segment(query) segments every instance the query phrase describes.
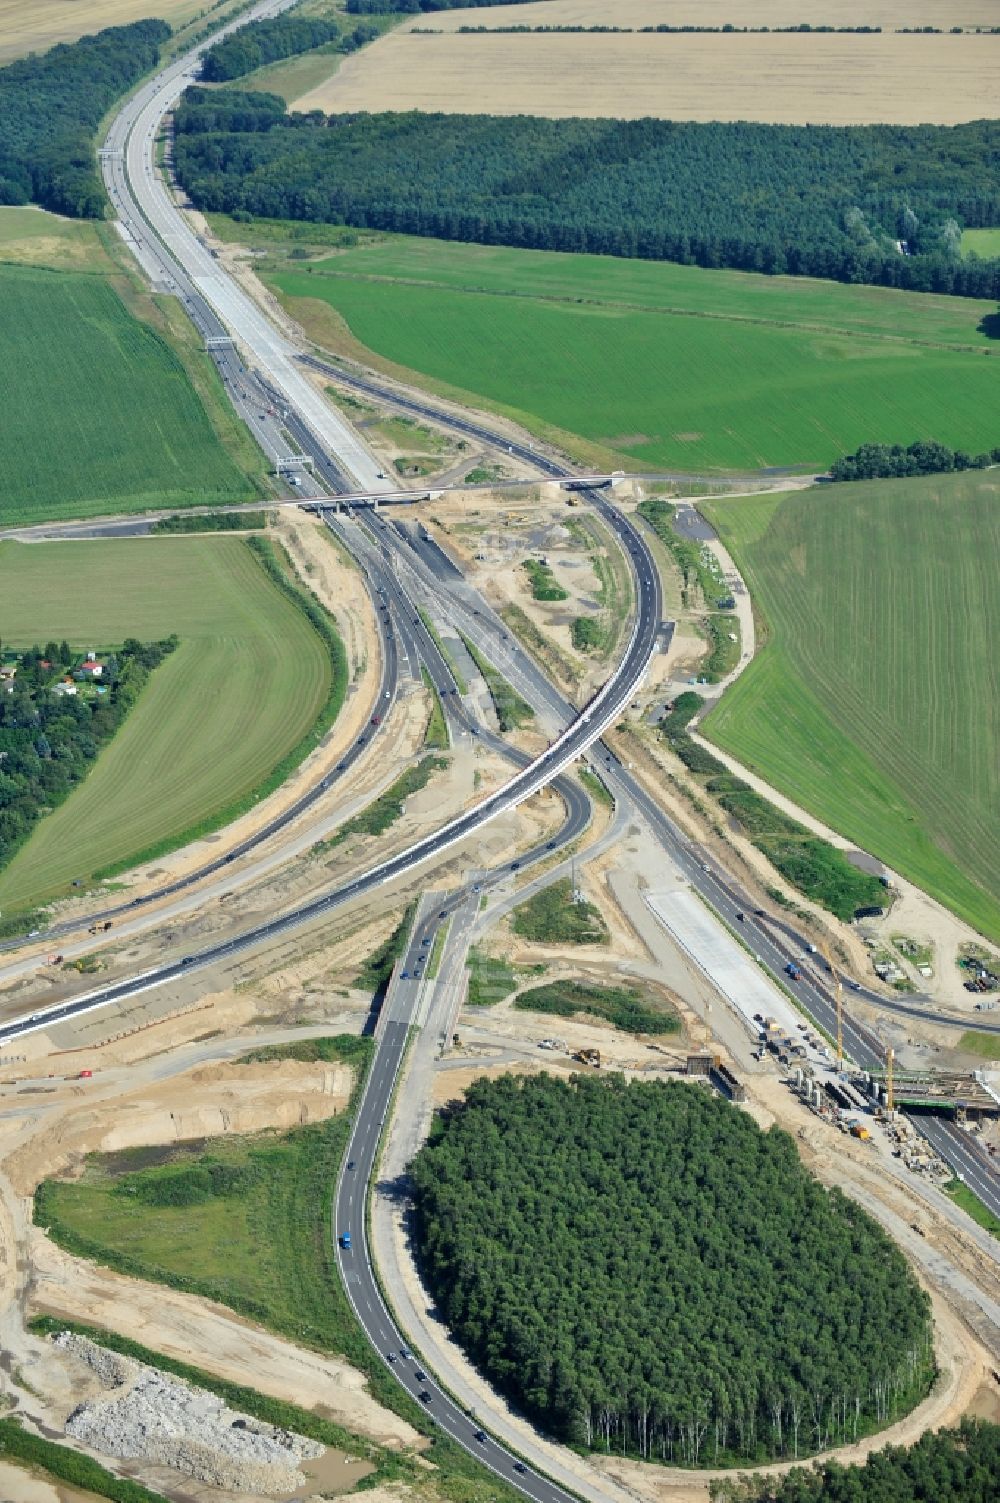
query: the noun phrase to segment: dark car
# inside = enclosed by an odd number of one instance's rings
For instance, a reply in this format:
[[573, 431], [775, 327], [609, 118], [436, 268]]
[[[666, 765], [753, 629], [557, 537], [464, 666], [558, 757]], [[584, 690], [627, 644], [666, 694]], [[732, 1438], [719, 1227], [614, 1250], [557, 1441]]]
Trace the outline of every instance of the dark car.
[[486, 1433], [480, 1429], [475, 1431], [474, 1437], [477, 1442], [483, 1443], [487, 1440]]
[[517, 1473], [522, 1475], [526, 1473], [527, 1469], [524, 1463], [520, 1461], [514, 1461], [513, 1468]]
[[745, 919], [745, 913], [741, 910], [737, 910], [735, 916], [738, 921], [743, 922]]
[[355, 1162], [353, 1159], [348, 1161], [347, 1168], [349, 1171], [353, 1171], [355, 1167]]
[[420, 1400], [425, 1403], [429, 1403], [431, 1401], [432, 1397], [431, 1391], [425, 1388], [420, 1391], [419, 1396]]
[[426, 1381], [427, 1375], [422, 1369], [418, 1368], [415, 1372], [415, 1376], [416, 1380], [422, 1382]]

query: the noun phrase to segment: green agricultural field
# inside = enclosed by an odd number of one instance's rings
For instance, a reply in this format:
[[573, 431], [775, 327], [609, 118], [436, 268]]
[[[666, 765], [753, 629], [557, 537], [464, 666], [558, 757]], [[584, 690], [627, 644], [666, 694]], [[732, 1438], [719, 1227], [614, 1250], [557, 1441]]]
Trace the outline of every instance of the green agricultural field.
[[418, 373], [435, 386], [465, 393], [520, 418], [536, 429], [578, 436], [593, 455], [615, 453], [635, 466], [696, 471], [745, 471], [770, 466], [821, 468], [865, 441], [910, 441], [925, 435], [975, 452], [996, 444], [1000, 365], [988, 332], [992, 303], [790, 278], [776, 278], [664, 264], [393, 238], [336, 253], [303, 268], [275, 264], [267, 277], [320, 342], [345, 342], [344, 330], [379, 358]]
[[224, 450], [178, 356], [152, 329], [131, 315], [113, 289], [99, 276], [0, 264], [0, 345], [6, 377], [0, 443], [0, 525], [159, 507], [252, 500], [254, 490]]
[[996, 472], [975, 473], [825, 487], [784, 495], [707, 503], [703, 506], [733, 550], [768, 626], [766, 646], [703, 725], [708, 735], [801, 805], [908, 876], [992, 938], [1000, 938], [1000, 763], [1000, 694], [996, 650], [1000, 635], [1000, 533], [997, 528], [1000, 482]]
[[81, 649], [117, 644], [130, 634], [146, 640], [177, 632], [181, 645], [153, 674], [131, 714], [83, 784], [44, 821], [0, 877], [0, 909], [31, 905], [106, 867], [118, 865], [153, 847], [174, 843], [248, 797], [307, 733], [327, 700], [331, 681], [330, 652], [302, 612], [268, 578], [246, 542], [236, 537], [183, 536], [90, 543], [0, 544], [0, 634], [6, 647], [54, 637]]

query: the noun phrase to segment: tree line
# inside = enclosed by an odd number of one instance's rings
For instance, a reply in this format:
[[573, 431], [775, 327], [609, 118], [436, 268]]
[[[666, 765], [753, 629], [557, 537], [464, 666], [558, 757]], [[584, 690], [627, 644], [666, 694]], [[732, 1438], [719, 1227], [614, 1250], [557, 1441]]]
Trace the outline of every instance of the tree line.
[[377, 26], [361, 24], [346, 32], [334, 21], [290, 15], [252, 23], [218, 42], [205, 53], [200, 77], [209, 82], [225, 82], [245, 75], [264, 65], [336, 42], [339, 51], [350, 53], [365, 45], [380, 34]]
[[107, 199], [95, 160], [94, 135], [104, 115], [121, 96], [158, 62], [161, 46], [171, 34], [169, 25], [157, 19], [105, 30], [16, 61], [0, 70], [0, 205], [35, 202], [52, 211], [74, 217], [103, 218]]
[[807, 1469], [795, 1468], [782, 1478], [766, 1477], [714, 1484], [711, 1491], [713, 1503], [996, 1503], [1000, 1473], [1000, 1425], [965, 1416], [957, 1428], [925, 1433], [912, 1447], [889, 1446], [870, 1455], [863, 1465], [844, 1466], [833, 1460]]
[[55, 694], [52, 687], [81, 660], [65, 641], [32, 647], [21, 655], [10, 692], [0, 692], [0, 869], [8, 863], [32, 831], [43, 812], [60, 804], [86, 775], [103, 746], [112, 738], [136, 701], [151, 672], [179, 642], [173, 636], [158, 642], [144, 643], [128, 637], [119, 651], [104, 658], [100, 684], [108, 691], [93, 698]]
[[405, 15], [459, 8], [465, 9], [491, 6], [501, 4], [514, 4], [529, 3], [529, 0], [346, 0], [346, 13], [355, 15], [370, 14], [394, 14]]
[[792, 1138], [775, 1128], [764, 1134], [750, 1117], [692, 1082], [627, 1082], [621, 1077], [509, 1077], [474, 1082], [460, 1105], [447, 1109], [411, 1166], [419, 1260], [443, 1318], [486, 1375], [556, 1437], [571, 1444], [692, 1466], [805, 1455], [885, 1426], [924, 1397], [933, 1375], [929, 1304], [896, 1245], [854, 1202], [819, 1185], [802, 1167]]
[[614, 255], [771, 273], [785, 273], [981, 297], [1000, 297], [1000, 261], [961, 256], [961, 226], [1000, 224], [1000, 183], [992, 166], [1000, 149], [1000, 121], [980, 121], [953, 127], [845, 127], [575, 119], [400, 113], [343, 115], [287, 114], [277, 97], [243, 95], [230, 107], [192, 88], [175, 114], [177, 175], [199, 209], [335, 223], [473, 242]]
[[936, 441], [920, 440], [907, 446], [870, 443], [860, 446], [856, 453], [840, 457], [830, 468], [830, 479], [838, 482], [888, 478], [897, 478], [986, 468], [1000, 464], [1000, 447], [975, 455], [959, 450], [953, 450]]

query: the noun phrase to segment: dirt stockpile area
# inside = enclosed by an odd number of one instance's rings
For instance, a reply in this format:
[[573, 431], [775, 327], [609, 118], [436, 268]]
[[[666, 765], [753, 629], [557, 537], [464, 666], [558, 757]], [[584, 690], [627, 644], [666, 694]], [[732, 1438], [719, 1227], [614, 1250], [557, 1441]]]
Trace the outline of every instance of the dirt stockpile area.
[[499, 7], [474, 20], [489, 30], [506, 26], [617, 26], [622, 34], [462, 35], [456, 28], [470, 25], [470, 11], [425, 15], [346, 60], [336, 74], [293, 103], [298, 110], [353, 111], [420, 110], [505, 115], [572, 116], [830, 124], [954, 124], [995, 114], [995, 39], [976, 35], [898, 35], [895, 28], [995, 25], [996, 5], [973, 0], [957, 16], [945, 0], [916, 0], [911, 6], [892, 0], [866, 7], [857, 0], [833, 0], [811, 19], [814, 25], [884, 27], [882, 34], [641, 34], [642, 26], [793, 27], [803, 22], [802, 7], [786, 0], [751, 6], [687, 0], [616, 0], [612, 17], [604, 0], [545, 0], [545, 4]]
[[6, 1158], [3, 1167], [17, 1193], [30, 1194], [39, 1180], [81, 1161], [86, 1154], [276, 1128], [286, 1129], [306, 1122], [323, 1120], [345, 1108], [350, 1095], [352, 1076], [347, 1066], [287, 1060], [248, 1065], [218, 1064], [196, 1069], [188, 1075], [109, 1100], [77, 1104], [71, 1097], [60, 1113], [56, 1108], [46, 1114], [45, 1132], [31, 1138]]

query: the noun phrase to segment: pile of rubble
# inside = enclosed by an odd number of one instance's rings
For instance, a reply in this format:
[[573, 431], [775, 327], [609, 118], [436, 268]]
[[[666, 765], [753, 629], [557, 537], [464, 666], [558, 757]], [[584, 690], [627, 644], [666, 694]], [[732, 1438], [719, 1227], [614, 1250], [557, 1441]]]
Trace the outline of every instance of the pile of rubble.
[[114, 1457], [169, 1466], [226, 1491], [287, 1497], [306, 1481], [298, 1468], [301, 1462], [322, 1455], [326, 1447], [308, 1439], [229, 1410], [221, 1399], [182, 1380], [108, 1350], [83, 1337], [64, 1332], [54, 1339], [58, 1348], [84, 1363], [107, 1392], [85, 1400], [70, 1414], [65, 1433], [97, 1451]]

